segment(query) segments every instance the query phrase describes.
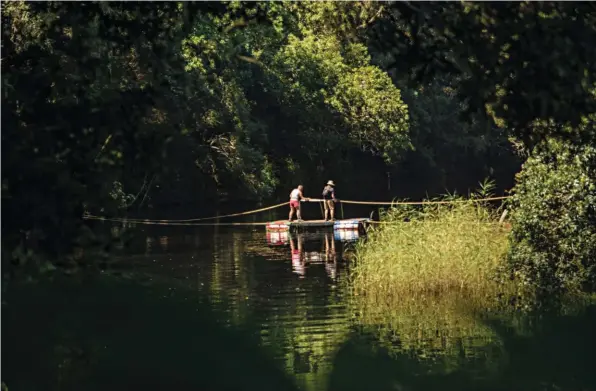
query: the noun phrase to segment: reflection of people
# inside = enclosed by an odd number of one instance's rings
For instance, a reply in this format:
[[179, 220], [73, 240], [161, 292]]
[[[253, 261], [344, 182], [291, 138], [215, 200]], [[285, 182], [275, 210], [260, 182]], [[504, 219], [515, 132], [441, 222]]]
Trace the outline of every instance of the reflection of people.
[[305, 272], [305, 263], [303, 255], [302, 239], [299, 235], [296, 239], [297, 247], [294, 243], [294, 238], [290, 235], [290, 242], [292, 262], [292, 266], [293, 272], [297, 274], [303, 279]]
[[330, 279], [335, 280], [337, 276], [337, 264], [334, 262], [328, 262], [325, 264], [325, 268], [328, 275]]
[[329, 259], [335, 260], [336, 253], [335, 246], [335, 241], [333, 237], [332, 237], [330, 233], [325, 233], [325, 247], [326, 257], [329, 261]]
[[311, 264], [323, 263], [323, 257], [321, 252], [317, 251], [312, 251], [308, 252], [305, 252], [304, 255], [305, 261], [308, 261], [310, 265]]
[[334, 184], [333, 180], [329, 180], [324, 188], [322, 193], [323, 199], [324, 209], [325, 221], [328, 221], [328, 216], [330, 213], [330, 218], [333, 222], [334, 218], [334, 203], [336, 202]]
[[297, 216], [297, 220], [299, 221], [301, 220], [300, 201], [303, 199], [307, 200], [309, 199], [304, 197], [302, 192], [304, 186], [300, 185], [290, 193], [290, 204], [289, 221], [291, 221], [295, 211]]
[[152, 248], [153, 238], [148, 236], [146, 238], [146, 248], [145, 253], [148, 254], [150, 253]]
[[335, 245], [335, 240], [330, 234], [326, 233], [325, 236], [325, 249], [326, 259], [325, 268], [327, 273], [331, 279], [335, 280], [337, 272], [336, 254]]
[[160, 238], [160, 244], [163, 250], [166, 251], [167, 251], [168, 247], [168, 238], [167, 236], [163, 236], [161, 237]]

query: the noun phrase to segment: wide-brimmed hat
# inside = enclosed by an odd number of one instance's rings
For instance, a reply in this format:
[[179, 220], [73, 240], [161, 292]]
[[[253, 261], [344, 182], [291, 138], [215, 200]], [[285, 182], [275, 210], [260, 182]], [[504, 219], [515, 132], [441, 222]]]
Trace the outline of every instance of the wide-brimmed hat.
[[335, 186], [334, 182], [331, 180], [330, 179], [327, 183], [327, 185]]

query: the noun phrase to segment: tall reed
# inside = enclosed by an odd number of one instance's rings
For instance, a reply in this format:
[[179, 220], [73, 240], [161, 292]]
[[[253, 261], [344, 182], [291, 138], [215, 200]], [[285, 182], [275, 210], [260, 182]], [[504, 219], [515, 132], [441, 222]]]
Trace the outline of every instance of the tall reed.
[[429, 204], [419, 209], [406, 206], [397, 206], [387, 211], [378, 225], [369, 234], [366, 240], [356, 247], [356, 260], [350, 276], [356, 293], [373, 297], [381, 301], [402, 300], [413, 295], [441, 294], [446, 291], [458, 290], [476, 294], [495, 289], [493, 277], [504, 260], [507, 249], [507, 231], [498, 221], [498, 212], [487, 205], [471, 202], [456, 202], [452, 204]]
[[[495, 278], [504, 262], [507, 249], [507, 229], [497, 221], [501, 211], [486, 204], [451, 198], [453, 204], [429, 204], [422, 207], [397, 206], [387, 211], [365, 240], [356, 246], [355, 259], [350, 272], [350, 284], [353, 290], [352, 307], [360, 324], [377, 328], [381, 340], [398, 338], [399, 351], [409, 351], [428, 358], [441, 356], [446, 360], [452, 360], [464, 350], [466, 356], [480, 353], [486, 345], [499, 346], [495, 333], [481, 319], [486, 312], [497, 313], [501, 307], [500, 293], [509, 293], [510, 289]], [[500, 359], [493, 357], [490, 361], [494, 364]]]

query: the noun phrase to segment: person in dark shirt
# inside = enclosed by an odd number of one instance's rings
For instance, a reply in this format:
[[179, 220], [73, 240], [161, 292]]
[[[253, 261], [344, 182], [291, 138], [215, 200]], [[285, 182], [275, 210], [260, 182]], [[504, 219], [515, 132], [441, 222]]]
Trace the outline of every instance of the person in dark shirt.
[[334, 218], [334, 208], [336, 200], [335, 193], [335, 188], [334, 190], [335, 185], [333, 181], [329, 180], [323, 190], [323, 197], [325, 221], [329, 220], [328, 216], [330, 215], [330, 218], [333, 222]]

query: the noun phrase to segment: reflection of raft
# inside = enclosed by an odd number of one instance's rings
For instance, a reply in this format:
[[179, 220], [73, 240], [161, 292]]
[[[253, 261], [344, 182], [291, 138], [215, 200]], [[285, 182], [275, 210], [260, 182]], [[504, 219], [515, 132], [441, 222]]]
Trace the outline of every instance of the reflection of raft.
[[[288, 244], [291, 237], [289, 230], [268, 230], [266, 233], [267, 244], [271, 246], [284, 246]], [[352, 242], [357, 240], [361, 237], [359, 230], [347, 230], [344, 229], [340, 230], [335, 230], [333, 234], [334, 240], [344, 242]], [[309, 237], [308, 234], [300, 234], [302, 238], [306, 238], [308, 240], [317, 239], [321, 238], [320, 234], [312, 233], [313, 237]]]
[[346, 242], [350, 242], [358, 240], [360, 236], [358, 230], [335, 230], [334, 233], [334, 239], [338, 241]]
[[310, 228], [332, 228], [335, 230], [353, 230], [357, 231], [364, 230], [371, 220], [368, 218], [357, 218], [353, 219], [346, 219], [333, 221], [317, 220], [290, 221], [286, 220], [271, 222], [266, 225], [266, 229], [269, 231], [285, 231], [306, 230]]
[[288, 243], [289, 239], [289, 232], [287, 231], [274, 230], [272, 231], [268, 231], [266, 234], [267, 241], [269, 245], [274, 245], [278, 246], [281, 245], [285, 245]]

